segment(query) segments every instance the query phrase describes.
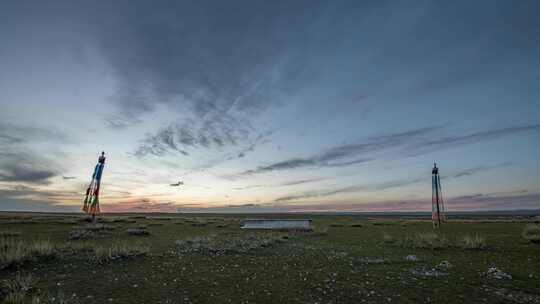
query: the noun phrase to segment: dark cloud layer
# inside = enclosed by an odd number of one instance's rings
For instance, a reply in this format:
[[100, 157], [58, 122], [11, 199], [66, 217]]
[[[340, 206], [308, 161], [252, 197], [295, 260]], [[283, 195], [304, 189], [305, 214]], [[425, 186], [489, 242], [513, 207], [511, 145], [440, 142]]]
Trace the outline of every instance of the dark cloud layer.
[[49, 179], [58, 175], [59, 167], [52, 160], [28, 147], [31, 144], [45, 142], [59, 144], [66, 144], [72, 141], [65, 133], [54, 129], [32, 126], [23, 126], [12, 124], [0, 123], [0, 181], [9, 182], [21, 182], [37, 184], [46, 184], [50, 183]]
[[153, 110], [157, 104], [165, 104], [195, 113], [199, 117], [220, 113], [235, 112], [254, 112], [265, 108], [268, 104], [276, 101], [285, 91], [298, 88], [306, 74], [303, 70], [302, 52], [306, 47], [298, 47], [315, 21], [311, 16], [323, 9], [319, 4], [304, 5], [300, 3], [280, 2], [269, 4], [256, 1], [242, 1], [234, 3], [198, 2], [173, 2], [120, 1], [99, 4], [88, 8], [89, 16], [99, 16], [100, 22], [89, 20], [101, 53], [113, 69], [119, 81], [117, 96], [120, 103], [120, 113], [109, 119], [110, 124], [117, 127], [135, 122], [139, 114]]
[[43, 183], [47, 184], [49, 179], [59, 174], [54, 171], [45, 169], [41, 169], [33, 168], [29, 166], [25, 166], [17, 165], [13, 164], [13, 165], [4, 166], [0, 171], [0, 181], [11, 182]]

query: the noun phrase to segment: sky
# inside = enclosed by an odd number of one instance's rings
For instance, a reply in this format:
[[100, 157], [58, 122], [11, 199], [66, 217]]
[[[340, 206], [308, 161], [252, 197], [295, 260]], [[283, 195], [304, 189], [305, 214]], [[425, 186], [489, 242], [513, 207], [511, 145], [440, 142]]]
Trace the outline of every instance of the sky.
[[313, 1], [0, 1], [0, 211], [80, 211], [85, 190], [101, 150], [107, 157], [101, 188], [101, 207], [103, 212], [270, 212], [431, 211], [431, 167], [438, 162], [447, 208], [451, 211], [478, 210], [531, 209], [540, 208], [540, 33], [540, 1]]

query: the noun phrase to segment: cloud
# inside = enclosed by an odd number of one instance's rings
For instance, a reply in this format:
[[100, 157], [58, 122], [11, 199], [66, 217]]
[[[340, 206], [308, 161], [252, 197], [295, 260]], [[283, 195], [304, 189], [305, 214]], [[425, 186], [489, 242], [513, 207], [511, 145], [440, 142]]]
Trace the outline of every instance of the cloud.
[[0, 123], [0, 181], [9, 182], [22, 182], [36, 184], [49, 184], [51, 179], [59, 174], [60, 166], [46, 155], [42, 153], [33, 152], [32, 145], [41, 142], [60, 144], [71, 143], [72, 139], [64, 133], [53, 128], [30, 126], [24, 126], [6, 123]]
[[[235, 175], [238, 177], [269, 172], [310, 167], [337, 167], [363, 163], [376, 159], [373, 154], [392, 150], [397, 151], [398, 157], [407, 157], [420, 155], [440, 150], [471, 144], [526, 132], [540, 131], [540, 124], [529, 125], [503, 128], [492, 130], [476, 132], [464, 135], [459, 135], [439, 137], [438, 134], [443, 131], [443, 127], [437, 126], [425, 127], [392, 134], [384, 134], [380, 136], [370, 138], [358, 143], [338, 146], [325, 150], [318, 154], [303, 158], [295, 158], [278, 162], [265, 166], [261, 166], [255, 169], [245, 171]], [[471, 170], [486, 170], [489, 168], [477, 168]], [[463, 172], [461, 176], [469, 174], [467, 172]], [[509, 164], [501, 164], [505, 166]]]
[[23, 185], [15, 185], [13, 186], [3, 186], [0, 190], [0, 211], [15, 211], [60, 212], [75, 211], [80, 210], [80, 206], [70, 206], [62, 204], [62, 201], [68, 200], [79, 199], [83, 194], [71, 191], [46, 191], [37, 189]]
[[318, 154], [304, 158], [295, 158], [279, 162], [265, 166], [261, 166], [256, 169], [242, 172], [238, 176], [258, 174], [268, 172], [311, 167], [338, 167], [369, 162], [373, 158], [365, 156], [365, 154], [383, 151], [389, 149], [393, 149], [406, 144], [410, 141], [434, 132], [440, 128], [437, 125], [432, 127], [420, 128], [407, 131], [373, 137], [369, 138], [363, 142], [338, 146], [326, 150]]
[[506, 167], [512, 165], [512, 162], [504, 162], [502, 163], [490, 166], [478, 166], [464, 170], [458, 172], [451, 176], [454, 178], [458, 178], [462, 177], [469, 176], [479, 173], [492, 170], [497, 168]]
[[233, 188], [236, 190], [245, 190], [257, 188], [266, 188], [285, 187], [299, 185], [316, 182], [324, 180], [326, 180], [329, 178], [313, 178], [311, 179], [295, 180], [274, 185], [248, 185], [248, 186]]
[[16, 145], [26, 143], [33, 143], [39, 141], [49, 141], [67, 143], [73, 141], [70, 137], [64, 133], [51, 127], [41, 126], [43, 127], [29, 126], [25, 126], [14, 124], [0, 122], [0, 143], [8, 145]]
[[0, 181], [9, 182], [23, 182], [41, 184], [45, 184], [49, 183], [49, 179], [59, 174], [53, 170], [34, 168], [27, 166], [16, 164], [11, 165], [5, 166], [0, 170]]
[[283, 183], [278, 186], [290, 186], [303, 184], [316, 182], [324, 180], [326, 180], [329, 178], [313, 178], [311, 179], [297, 180]]
[[300, 194], [281, 197], [274, 200], [276, 202], [282, 202], [297, 201], [309, 198], [321, 198], [343, 193], [353, 193], [361, 191], [368, 192], [378, 191], [382, 191], [393, 188], [397, 188], [421, 182], [424, 180], [420, 178], [416, 178], [414, 179], [408, 179], [385, 182], [376, 183], [372, 184], [356, 185], [340, 188], [332, 190], [320, 191], [313, 191], [307, 192]]
[[441, 137], [429, 140], [424, 142], [418, 147], [418, 151], [425, 152], [444, 149], [487, 141], [497, 139], [506, 136], [529, 132], [540, 131], [540, 124], [531, 124], [533, 125], [516, 126], [476, 132], [463, 135], [457, 135]]
[[146, 213], [151, 212], [176, 212], [176, 207], [175, 203], [171, 202], [156, 202], [149, 199], [143, 198], [136, 199], [115, 203], [101, 204], [102, 212], [142, 212]]
[[[113, 70], [119, 84], [117, 89], [116, 98], [120, 107], [117, 116], [107, 119], [112, 126], [121, 127], [138, 122], [131, 119], [155, 109], [156, 105], [164, 104], [183, 112], [190, 111], [200, 118], [221, 113], [255, 113], [274, 103], [288, 91], [299, 88], [305, 73], [302, 68], [304, 48], [296, 49], [306, 35], [306, 26], [314, 22], [308, 13], [322, 8], [315, 6], [304, 7], [295, 4], [263, 5], [250, 1], [242, 2], [240, 11], [235, 4], [173, 3], [147, 3], [143, 1], [135, 1], [125, 5], [118, 2], [88, 7], [88, 17], [99, 17], [102, 22], [96, 23], [94, 19], [87, 19], [88, 24], [95, 35], [98, 50]], [[305, 22], [283, 22], [300, 18]], [[146, 12], [143, 19], [138, 15], [141, 11]], [[294, 53], [290, 48], [291, 44], [296, 45]], [[201, 20], [213, 20], [208, 23]], [[119, 119], [122, 115], [128, 119]]]
[[[233, 147], [249, 141], [250, 130], [242, 127], [238, 121], [229, 116], [221, 115], [223, 116], [216, 116], [211, 119], [202, 121], [197, 121], [189, 119], [181, 123], [173, 123], [154, 134], [148, 134], [136, 150], [134, 154], [139, 157], [150, 155], [161, 156], [174, 152], [189, 156], [188, 149], [222, 149], [228, 147]], [[250, 149], [254, 149], [252, 148], [250, 142]]]

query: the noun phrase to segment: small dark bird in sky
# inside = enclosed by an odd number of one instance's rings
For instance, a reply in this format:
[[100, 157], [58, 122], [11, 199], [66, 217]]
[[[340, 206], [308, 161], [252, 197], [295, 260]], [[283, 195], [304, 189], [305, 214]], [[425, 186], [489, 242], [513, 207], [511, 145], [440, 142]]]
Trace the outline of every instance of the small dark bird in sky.
[[77, 177], [71, 176], [63, 176], [61, 177], [65, 180], [75, 179]]
[[182, 181], [178, 181], [177, 183], [173, 183], [169, 185], [172, 187], [177, 187], [181, 185], [184, 185], [184, 182]]

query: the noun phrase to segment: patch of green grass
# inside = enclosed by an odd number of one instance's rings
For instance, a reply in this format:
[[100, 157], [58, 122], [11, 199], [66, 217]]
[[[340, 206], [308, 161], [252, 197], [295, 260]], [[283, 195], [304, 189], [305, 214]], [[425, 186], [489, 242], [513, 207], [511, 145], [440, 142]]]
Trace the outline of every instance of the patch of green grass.
[[[479, 224], [474, 217], [466, 222], [454, 220], [433, 232], [431, 222], [426, 219], [347, 215], [309, 215], [315, 228], [313, 232], [280, 232], [241, 230], [238, 225], [246, 218], [268, 217], [268, 215], [224, 215], [218, 218], [214, 215], [168, 215], [173, 221], [138, 220], [136, 224], [113, 224], [116, 230], [93, 230], [99, 238], [70, 242], [65, 239], [72, 228], [60, 223], [63, 218], [40, 215], [35, 225], [5, 223], [9, 220], [0, 213], [1, 229], [22, 232], [19, 237], [5, 237], [5, 242], [0, 241], [0, 251], [4, 252], [6, 241], [11, 252], [19, 246], [24, 262], [0, 270], [0, 282], [12, 281], [18, 273], [31, 274], [34, 279], [33, 286], [25, 296], [24, 303], [39, 299], [40, 303], [153, 303], [157, 301], [164, 303], [357, 303], [362, 298], [367, 303], [499, 303], [511, 301], [493, 292], [503, 286], [515, 300], [516, 290], [537, 297], [540, 293], [537, 282], [540, 257], [536, 252], [537, 246], [530, 244], [521, 237], [525, 224], [499, 221]], [[463, 237], [480, 235], [489, 241], [489, 250], [466, 250], [462, 248]], [[501, 281], [487, 277], [486, 272], [492, 265], [512, 275], [514, 279]], [[151, 229], [152, 237], [129, 236], [124, 230], [139, 227], [143, 223]], [[32, 244], [37, 240], [50, 240], [51, 246], [39, 244], [32, 254]], [[433, 269], [449, 274], [445, 276], [431, 276]], [[0, 302], [4, 301], [7, 289], [0, 289]], [[396, 223], [392, 225], [372, 225], [373, 221]], [[116, 215], [112, 218], [121, 220], [134, 214]], [[190, 226], [199, 222], [207, 222], [206, 228]], [[404, 261], [407, 255], [416, 255], [415, 261]], [[270, 215], [289, 219], [299, 215]], [[342, 224], [342, 228], [328, 228], [332, 224]], [[451, 267], [441, 267], [441, 261], [447, 261]], [[52, 251], [53, 258], [45, 258]], [[351, 227], [360, 223], [362, 228]], [[157, 227], [151, 223], [164, 223]]]
[[1, 231], [0, 232], [0, 237], [17, 237], [21, 235], [21, 232], [17, 231], [3, 230]]

